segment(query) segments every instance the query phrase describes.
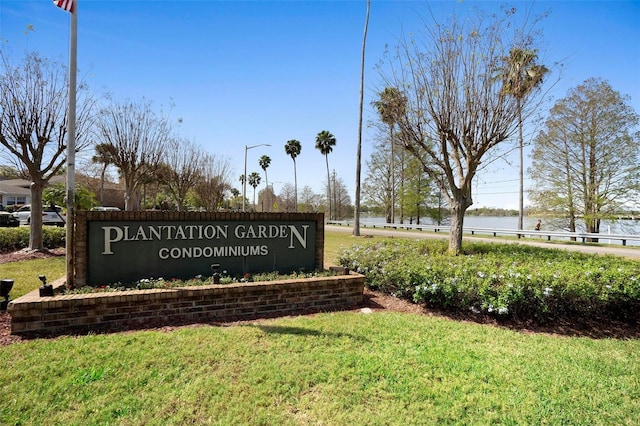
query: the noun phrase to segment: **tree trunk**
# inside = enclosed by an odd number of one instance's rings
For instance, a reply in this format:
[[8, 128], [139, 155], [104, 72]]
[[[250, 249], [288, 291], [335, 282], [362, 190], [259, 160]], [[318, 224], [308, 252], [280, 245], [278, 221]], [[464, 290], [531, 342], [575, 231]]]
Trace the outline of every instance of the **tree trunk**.
[[29, 248], [33, 250], [44, 250], [43, 239], [43, 228], [42, 219], [43, 205], [42, 198], [44, 187], [44, 181], [39, 181], [37, 182], [32, 182], [30, 190], [31, 194], [30, 230], [29, 244]]
[[104, 206], [104, 186], [106, 170], [106, 163], [105, 165], [102, 169], [101, 176], [100, 197], [100, 205], [103, 206]]
[[332, 209], [331, 194], [331, 186], [329, 169], [328, 162], [328, 154], [325, 154], [326, 165], [327, 175], [327, 199], [328, 203], [329, 213], [328, 219], [330, 220], [332, 219], [331, 214]]
[[294, 164], [294, 212], [298, 213], [298, 198], [297, 193], [298, 195], [297, 176], [297, 171], [295, 159], [293, 160]]
[[[523, 166], [523, 145], [522, 114], [522, 109], [521, 104], [519, 96], [516, 100], [517, 104], [518, 122], [519, 158], [519, 209], [517, 229], [519, 230], [523, 230], [524, 202], [524, 188], [523, 183], [524, 179]], [[523, 235], [519, 234], [518, 233], [518, 239]]]
[[395, 201], [396, 197], [395, 188], [395, 163], [394, 154], [395, 156], [393, 133], [393, 124], [389, 128], [390, 132], [389, 137], [391, 145], [391, 159], [390, 164], [391, 186], [391, 223], [395, 223]]
[[[585, 220], [586, 227], [586, 231], [589, 233], [599, 233], [599, 224], [600, 220], [594, 217], [589, 218]], [[586, 241], [595, 243], [599, 242], [599, 238], [587, 238]]]
[[[404, 149], [402, 150], [401, 151], [401, 166], [400, 187], [400, 193], [404, 195], [404, 182], [405, 160], [405, 153]], [[400, 224], [404, 224], [404, 204], [402, 201], [400, 204]]]
[[125, 190], [124, 199], [125, 197], [125, 211], [131, 211], [133, 210], [132, 205], [132, 196], [131, 189], [127, 186]]
[[457, 255], [461, 252], [463, 235], [463, 226], [465, 211], [472, 205], [471, 199], [460, 194], [456, 194], [455, 198], [451, 202], [451, 222], [449, 242], [449, 246], [448, 250], [450, 254]]
[[451, 220], [449, 242], [448, 250], [450, 254], [457, 255], [461, 252], [462, 246], [463, 229], [464, 215], [465, 211], [457, 200], [452, 203], [451, 212]]

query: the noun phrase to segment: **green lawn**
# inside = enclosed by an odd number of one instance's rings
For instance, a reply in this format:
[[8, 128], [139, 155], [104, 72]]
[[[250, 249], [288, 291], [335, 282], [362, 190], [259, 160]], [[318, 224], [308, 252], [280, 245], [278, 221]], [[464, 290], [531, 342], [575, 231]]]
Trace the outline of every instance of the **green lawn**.
[[5, 279], [14, 279], [14, 285], [10, 295], [11, 299], [15, 299], [35, 289], [39, 288], [42, 284], [38, 277], [42, 275], [46, 276], [48, 284], [64, 276], [66, 267], [65, 256], [53, 258], [40, 259], [0, 264], [0, 278]]
[[[366, 313], [352, 311], [283, 318], [242, 325], [181, 327], [170, 331], [145, 331], [25, 341], [0, 348], [0, 424], [41, 425], [169, 425], [176, 424], [273, 425], [543, 424], [640, 425], [640, 340], [574, 338], [535, 334], [423, 315], [383, 312]], [[352, 236], [327, 234], [327, 255], [356, 240]], [[0, 265], [0, 274], [5, 274], [5, 265]]]
[[29, 341], [5, 347], [0, 351], [1, 373], [0, 424], [42, 425], [131, 424], [263, 424], [396, 425], [449, 423], [468, 424], [638, 424], [640, 420], [640, 341], [565, 338], [519, 333], [498, 328], [411, 314], [346, 312], [265, 321], [252, 325], [183, 327], [169, 332], [141, 332]]

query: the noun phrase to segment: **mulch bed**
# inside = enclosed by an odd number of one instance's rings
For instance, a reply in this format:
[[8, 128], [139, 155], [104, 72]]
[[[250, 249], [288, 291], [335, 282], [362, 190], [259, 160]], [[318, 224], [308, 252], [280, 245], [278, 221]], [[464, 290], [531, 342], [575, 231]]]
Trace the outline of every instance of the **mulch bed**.
[[[595, 320], [577, 320], [569, 318], [557, 319], [551, 324], [538, 324], [532, 321], [511, 320], [501, 320], [485, 315], [480, 314], [453, 312], [431, 309], [379, 292], [365, 288], [363, 303], [353, 310], [361, 310], [367, 308], [373, 312], [382, 311], [390, 311], [441, 317], [455, 320], [506, 328], [523, 333], [541, 333], [559, 336], [580, 336], [594, 338], [605, 338], [636, 339], [640, 338], [640, 324], [629, 324], [624, 322], [607, 319]], [[64, 248], [46, 251], [21, 250], [17, 252], [0, 254], [0, 263], [65, 255]], [[6, 312], [0, 312], [0, 346], [4, 346], [24, 340], [21, 336], [10, 335], [11, 325], [11, 316]], [[171, 331], [179, 327], [192, 325], [170, 326], [162, 326], [154, 327], [150, 324], [145, 330]], [[253, 321], [243, 321], [224, 323], [229, 324], [259, 322], [265, 319], [260, 319]], [[122, 332], [130, 332], [130, 329]]]

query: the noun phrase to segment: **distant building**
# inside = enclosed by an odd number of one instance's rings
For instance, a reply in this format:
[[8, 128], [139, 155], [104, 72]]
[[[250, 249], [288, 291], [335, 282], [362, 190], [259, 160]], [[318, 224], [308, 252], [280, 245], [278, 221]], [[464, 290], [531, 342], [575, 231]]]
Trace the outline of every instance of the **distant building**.
[[[31, 182], [24, 179], [9, 179], [7, 180], [0, 180], [0, 204], [4, 206], [31, 204], [31, 193], [30, 188]], [[65, 176], [55, 176], [50, 179], [50, 184], [65, 183]]]

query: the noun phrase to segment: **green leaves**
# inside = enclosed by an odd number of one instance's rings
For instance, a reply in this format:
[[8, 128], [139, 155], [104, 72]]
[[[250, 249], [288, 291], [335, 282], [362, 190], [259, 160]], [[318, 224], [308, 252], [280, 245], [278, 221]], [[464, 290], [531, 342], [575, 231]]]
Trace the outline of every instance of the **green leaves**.
[[368, 286], [433, 307], [486, 313], [497, 316], [507, 316], [545, 321], [559, 316], [576, 315], [587, 317], [608, 316], [627, 319], [636, 315], [640, 306], [640, 266], [637, 262], [611, 256], [595, 256], [557, 250], [509, 244], [465, 244], [462, 256], [448, 256], [444, 241], [416, 241], [392, 239], [361, 244], [342, 250], [337, 262], [365, 275]]

